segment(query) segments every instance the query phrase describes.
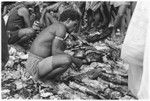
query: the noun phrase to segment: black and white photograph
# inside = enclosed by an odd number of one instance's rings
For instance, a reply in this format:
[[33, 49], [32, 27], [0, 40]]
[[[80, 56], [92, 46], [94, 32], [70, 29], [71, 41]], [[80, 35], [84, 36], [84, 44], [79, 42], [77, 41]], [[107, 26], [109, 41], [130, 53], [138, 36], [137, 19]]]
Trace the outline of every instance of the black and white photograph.
[[149, 67], [150, 59], [149, 55], [150, 39], [150, 2], [146, 0], [130, 1], [121, 0], [119, 1], [105, 0], [87, 1], [61, 1], [49, 0], [45, 1], [40, 0], [20, 1], [8, 1], [0, 1], [1, 9], [1, 85], [1, 99], [4, 100], [8, 99], [45, 100], [112, 100], [149, 100]]

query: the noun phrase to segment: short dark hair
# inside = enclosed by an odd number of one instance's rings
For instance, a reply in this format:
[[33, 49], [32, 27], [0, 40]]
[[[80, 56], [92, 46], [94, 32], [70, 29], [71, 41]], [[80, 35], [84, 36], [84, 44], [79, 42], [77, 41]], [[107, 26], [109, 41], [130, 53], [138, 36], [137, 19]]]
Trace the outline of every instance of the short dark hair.
[[68, 9], [64, 11], [60, 16], [59, 22], [60, 21], [65, 21], [69, 18], [71, 19], [69, 20], [75, 21], [76, 20], [80, 20], [80, 16], [79, 12], [73, 9]]

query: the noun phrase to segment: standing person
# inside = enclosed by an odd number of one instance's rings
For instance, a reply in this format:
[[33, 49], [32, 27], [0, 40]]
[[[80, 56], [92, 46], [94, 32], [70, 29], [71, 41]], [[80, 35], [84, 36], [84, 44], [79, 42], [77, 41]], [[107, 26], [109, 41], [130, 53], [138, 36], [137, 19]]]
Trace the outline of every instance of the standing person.
[[111, 8], [110, 13], [112, 15], [114, 15], [114, 19], [113, 26], [114, 28], [113, 29], [112, 38], [114, 38], [116, 34], [117, 30], [118, 29], [122, 31], [120, 32], [124, 32], [121, 30], [124, 30], [120, 28], [122, 27], [123, 28], [127, 27], [122, 25], [124, 24], [122, 23], [125, 17], [125, 14], [127, 9], [130, 4], [131, 3], [126, 1], [124, 2], [110, 2], [110, 10]]
[[30, 16], [28, 8], [33, 6], [34, 4], [35, 6], [35, 2], [24, 2], [24, 3], [13, 8], [9, 13], [9, 15], [6, 27], [7, 27], [7, 32], [9, 36], [8, 44], [9, 42], [9, 44], [13, 44], [28, 40], [30, 38], [33, 36], [34, 36], [34, 31], [31, 26], [32, 26], [30, 22]]
[[[86, 4], [85, 8], [87, 12], [87, 29], [85, 30], [89, 31], [91, 29], [92, 25], [95, 27], [97, 27], [100, 21], [101, 23], [102, 19], [102, 15], [100, 9], [101, 5], [102, 7], [102, 2], [99, 1], [95, 2], [97, 1], [88, 2], [90, 1], [86, 2]], [[95, 23], [92, 23], [93, 22]]]
[[79, 68], [82, 64], [81, 60], [73, 57], [69, 55], [64, 53], [65, 45], [65, 40], [66, 32], [71, 32], [76, 28], [77, 24], [80, 19], [80, 16], [78, 12], [72, 9], [69, 9], [65, 11], [60, 15], [60, 19], [59, 22], [54, 23], [43, 30], [37, 37], [32, 44], [30, 50], [29, 57], [27, 61], [26, 67], [28, 72], [37, 80], [38, 79], [42, 80], [55, 79], [56, 76], [60, 75], [68, 69], [71, 64], [72, 63], [76, 64]]
[[150, 22], [149, 24], [150, 19], [149, 14], [150, 14], [149, 3], [145, 1], [139, 2], [141, 1], [138, 1], [132, 17], [128, 28], [122, 48], [121, 57], [129, 64], [128, 77], [128, 87], [135, 96], [140, 99], [148, 99], [149, 97], [148, 87], [149, 85], [149, 76], [148, 67], [149, 69], [148, 62], [148, 48], [149, 44], [148, 41], [150, 37], [149, 36], [150, 32], [149, 28]]
[[4, 67], [7, 62], [9, 57], [8, 48], [8, 36], [6, 32], [6, 28], [3, 17], [2, 20], [0, 21], [2, 21], [1, 25], [1, 29], [2, 41], [2, 52], [1, 50], [2, 58], [2, 67]]

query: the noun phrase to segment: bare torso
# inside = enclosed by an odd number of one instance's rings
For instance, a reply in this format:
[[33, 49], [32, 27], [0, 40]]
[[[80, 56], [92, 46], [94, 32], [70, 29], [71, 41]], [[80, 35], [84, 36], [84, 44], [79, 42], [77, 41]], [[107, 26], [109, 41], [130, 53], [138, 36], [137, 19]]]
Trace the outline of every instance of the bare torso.
[[56, 30], [58, 30], [58, 26], [61, 24], [57, 23], [55, 24], [53, 24], [49, 26], [46, 28], [41, 32], [40, 33], [37, 37], [32, 44], [30, 51], [32, 53], [38, 56], [45, 58], [49, 56], [52, 56], [54, 52], [54, 51], [59, 49], [61, 50], [64, 44], [61, 43], [63, 42], [53, 42], [55, 38], [56, 34]]

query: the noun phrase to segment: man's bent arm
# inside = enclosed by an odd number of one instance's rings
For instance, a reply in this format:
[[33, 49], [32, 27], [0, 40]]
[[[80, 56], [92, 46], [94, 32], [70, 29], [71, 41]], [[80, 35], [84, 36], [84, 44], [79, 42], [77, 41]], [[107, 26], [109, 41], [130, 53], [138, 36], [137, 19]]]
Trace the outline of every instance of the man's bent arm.
[[[55, 33], [55, 37], [53, 41], [52, 50], [52, 55], [59, 54], [64, 54], [65, 46], [65, 41], [63, 40], [65, 37], [66, 33], [66, 29], [64, 25], [58, 24], [57, 29]], [[58, 38], [57, 39], [57, 37], [58, 37]]]
[[24, 8], [20, 8], [18, 11], [18, 14], [23, 17], [25, 22], [27, 26], [27, 27], [31, 27], [30, 19], [29, 14], [29, 13], [28, 9], [23, 7]]

